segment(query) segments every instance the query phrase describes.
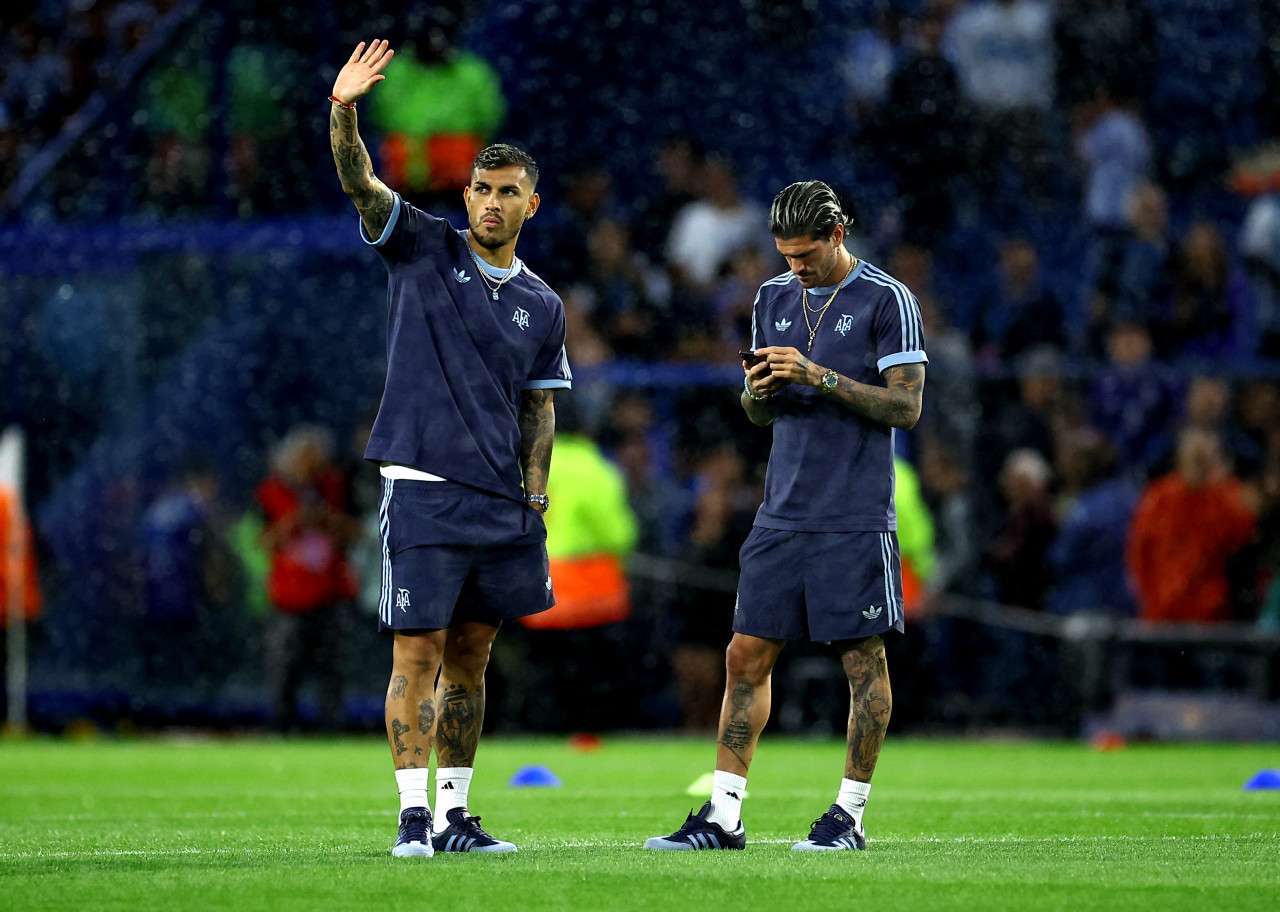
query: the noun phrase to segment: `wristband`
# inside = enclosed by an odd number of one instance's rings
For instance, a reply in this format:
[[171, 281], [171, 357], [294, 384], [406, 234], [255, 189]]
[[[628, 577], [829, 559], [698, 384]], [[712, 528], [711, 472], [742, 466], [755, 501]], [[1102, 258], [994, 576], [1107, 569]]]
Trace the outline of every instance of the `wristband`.
[[749, 383], [749, 379], [744, 376], [744, 389], [747, 395], [754, 401], [764, 401], [770, 398], [770, 395], [756, 395], [751, 388]]
[[353, 110], [357, 107], [354, 102], [349, 104], [343, 102], [334, 95], [328, 96], [328, 100], [344, 108]]

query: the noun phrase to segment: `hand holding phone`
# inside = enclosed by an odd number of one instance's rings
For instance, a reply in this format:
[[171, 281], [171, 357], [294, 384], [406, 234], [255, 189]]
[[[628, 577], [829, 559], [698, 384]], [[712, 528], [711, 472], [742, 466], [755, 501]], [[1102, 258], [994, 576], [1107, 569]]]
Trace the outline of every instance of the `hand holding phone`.
[[757, 355], [754, 350], [740, 350], [738, 353], [742, 359], [750, 366], [754, 366], [759, 363], [766, 360], [765, 356]]

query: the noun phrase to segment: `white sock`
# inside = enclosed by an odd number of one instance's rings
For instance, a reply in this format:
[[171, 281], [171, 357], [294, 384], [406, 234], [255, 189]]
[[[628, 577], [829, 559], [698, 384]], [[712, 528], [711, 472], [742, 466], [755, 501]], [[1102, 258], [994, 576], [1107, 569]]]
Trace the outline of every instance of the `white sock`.
[[428, 808], [429, 768], [395, 769], [395, 776], [399, 792], [401, 812], [410, 808]]
[[864, 810], [872, 785], [843, 777], [837, 798], [836, 803], [854, 819], [856, 825], [860, 828]]
[[433, 819], [433, 832], [439, 833], [448, 828], [447, 813], [451, 808], [461, 808], [465, 811], [467, 807], [469, 789], [473, 773], [473, 768], [438, 768], [436, 772], [435, 811]]
[[747, 784], [746, 778], [725, 771], [715, 770], [713, 778], [712, 808], [707, 820], [720, 825], [727, 833], [737, 829], [740, 822], [741, 808]]

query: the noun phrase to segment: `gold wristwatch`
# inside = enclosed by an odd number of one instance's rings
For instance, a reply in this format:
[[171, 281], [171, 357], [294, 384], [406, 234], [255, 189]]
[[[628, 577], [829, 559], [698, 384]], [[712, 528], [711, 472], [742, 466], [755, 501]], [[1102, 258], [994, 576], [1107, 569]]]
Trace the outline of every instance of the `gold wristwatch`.
[[837, 390], [839, 376], [837, 372], [833, 370], [827, 370], [822, 376], [819, 383], [819, 389], [824, 393], [829, 393]]

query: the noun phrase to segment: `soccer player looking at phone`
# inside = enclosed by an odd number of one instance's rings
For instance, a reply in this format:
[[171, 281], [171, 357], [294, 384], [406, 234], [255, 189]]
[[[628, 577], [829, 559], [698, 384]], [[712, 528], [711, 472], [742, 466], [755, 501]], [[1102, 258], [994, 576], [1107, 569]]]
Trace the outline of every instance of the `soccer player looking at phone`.
[[[365, 456], [381, 466], [383, 560], [380, 629], [393, 635], [393, 667], [385, 704], [386, 725], [400, 796], [400, 828], [392, 853], [399, 857], [424, 857], [443, 852], [512, 852], [517, 846], [491, 837], [468, 812], [468, 793], [485, 707], [484, 677], [492, 644], [503, 620], [542, 612], [554, 604], [543, 521], [554, 428], [553, 391], [572, 385], [565, 350], [565, 316], [561, 299], [513, 254], [522, 225], [538, 211], [538, 166], [525, 152], [507, 145], [491, 145], [477, 154], [464, 195], [469, 229], [463, 232], [405, 202], [374, 175], [371, 161], [357, 130], [356, 105], [379, 81], [394, 52], [378, 40], [359, 44], [337, 76], [330, 99], [330, 143], [342, 186], [360, 214], [360, 231], [388, 269], [388, 367], [384, 393]], [[435, 818], [428, 797], [429, 760], [434, 747], [437, 759]]]
[[773, 201], [768, 226], [790, 270], [762, 284], [753, 307], [752, 349], [760, 362], [743, 364], [745, 375], [741, 403], [753, 423], [774, 428], [763, 503], [740, 554], [741, 569], [721, 715], [712, 799], [670, 836], [648, 839], [648, 849], [742, 849], [746, 842], [740, 814], [749, 766], [770, 710], [772, 669], [786, 640], [808, 639], [833, 644], [848, 679], [851, 695], [844, 774], [834, 803], [813, 824], [808, 837], [793, 846], [796, 850], [865, 849], [863, 811], [893, 705], [882, 636], [903, 629], [901, 572], [894, 503], [894, 431], [913, 428], [920, 415], [927, 358], [917, 300], [903, 284], [844, 248], [846, 217], [833, 190], [818, 180], [788, 185]]

